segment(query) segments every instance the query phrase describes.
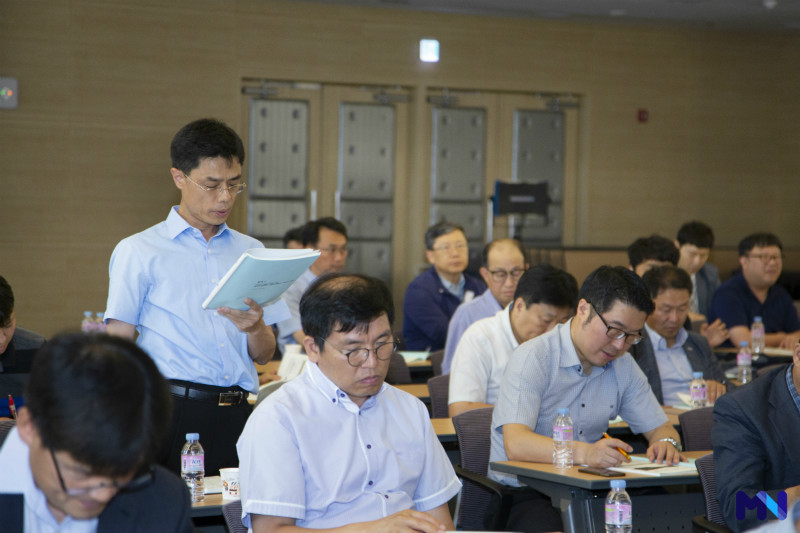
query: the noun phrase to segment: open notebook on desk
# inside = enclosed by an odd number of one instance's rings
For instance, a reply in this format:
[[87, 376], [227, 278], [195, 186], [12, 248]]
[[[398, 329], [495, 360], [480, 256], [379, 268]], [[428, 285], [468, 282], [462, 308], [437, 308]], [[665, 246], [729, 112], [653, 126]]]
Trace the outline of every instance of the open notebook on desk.
[[681, 462], [675, 465], [652, 463], [646, 457], [632, 456], [630, 463], [624, 463], [616, 467], [610, 467], [609, 470], [626, 473], [630, 473], [651, 476], [659, 476], [680, 475], [697, 474], [697, 469], [693, 460], [686, 462]]

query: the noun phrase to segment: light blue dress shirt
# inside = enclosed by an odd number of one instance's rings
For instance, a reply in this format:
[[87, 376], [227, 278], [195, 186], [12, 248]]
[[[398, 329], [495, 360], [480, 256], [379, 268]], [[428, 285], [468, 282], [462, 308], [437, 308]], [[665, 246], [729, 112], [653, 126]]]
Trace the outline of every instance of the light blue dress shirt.
[[[564, 324], [559, 324], [553, 330], [521, 344], [513, 353], [507, 365], [500, 389], [500, 394], [493, 413], [490, 461], [508, 461], [504, 447], [502, 426], [510, 423], [525, 424], [538, 434], [552, 438], [553, 425], [559, 408], [569, 408], [574, 427], [574, 440], [591, 443], [598, 441], [607, 429], [609, 420], [621, 415], [635, 433], [644, 433], [664, 424], [668, 419], [652, 391], [646, 377], [631, 355], [626, 353], [602, 367], [594, 367], [589, 375], [585, 374], [572, 341], [570, 330], [573, 319]], [[495, 472], [490, 469], [489, 477], [506, 484], [519, 486], [516, 476]]]
[[[7, 494], [17, 494], [22, 493], [24, 497], [24, 533], [95, 533], [97, 529], [98, 518], [81, 520], [66, 516], [61, 523], [57, 522], [48, 508], [45, 495], [35, 484], [30, 467], [29, 448], [21, 439], [15, 427], [8, 435], [3, 446], [0, 450], [0, 493]], [[2, 523], [0, 519], [0, 531], [3, 531]]]
[[[202, 309], [202, 303], [221, 278], [245, 250], [264, 247], [260, 241], [230, 229], [225, 223], [221, 225], [216, 235], [207, 241], [198, 229], [191, 226], [178, 214], [176, 206], [171, 209], [166, 220], [144, 231], [122, 240], [112, 254], [109, 269], [109, 295], [104, 317], [135, 325], [139, 334], [136, 343], [153, 358], [165, 378], [219, 386], [237, 385], [252, 392], [258, 391], [258, 375], [247, 349], [247, 337], [227, 318], [210, 309]], [[264, 322], [269, 325], [289, 316], [285, 304], [280, 302], [264, 308]]]
[[293, 334], [298, 331], [302, 330], [301, 319], [299, 309], [299, 305], [301, 298], [307, 289], [318, 277], [308, 268], [283, 294], [282, 299], [286, 305], [291, 316], [277, 323], [278, 331], [278, 344], [282, 353], [285, 353], [285, 348], [287, 344], [296, 344]]
[[686, 403], [678, 397], [678, 393], [689, 394], [689, 386], [693, 378], [693, 371], [683, 346], [689, 336], [685, 329], [680, 328], [677, 335], [675, 344], [669, 349], [665, 338], [645, 324], [645, 328], [648, 334], [652, 344], [661, 381], [663, 404], [672, 406]]
[[449, 323], [445, 348], [445, 352], [442, 364], [442, 373], [447, 374], [450, 372], [452, 361], [459, 341], [468, 327], [479, 320], [493, 316], [502, 309], [492, 293], [487, 289], [479, 296], [458, 306]]
[[250, 416], [238, 443], [241, 498], [245, 525], [250, 526], [250, 514], [295, 518], [297, 526], [315, 529], [330, 528], [382, 518], [406, 509], [429, 511], [449, 501], [460, 489], [461, 485], [434, 431], [425, 406], [418, 399], [385, 383], [376, 395], [367, 399], [360, 408], [322, 372], [316, 364], [309, 363], [302, 375], [287, 383], [261, 403]]

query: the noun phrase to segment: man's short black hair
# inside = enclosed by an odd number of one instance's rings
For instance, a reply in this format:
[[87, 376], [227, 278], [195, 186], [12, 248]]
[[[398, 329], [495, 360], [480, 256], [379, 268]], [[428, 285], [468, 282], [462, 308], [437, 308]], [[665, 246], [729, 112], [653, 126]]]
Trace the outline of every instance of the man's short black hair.
[[356, 329], [367, 328], [372, 321], [386, 313], [390, 326], [394, 319], [394, 306], [391, 292], [384, 282], [374, 277], [358, 274], [330, 273], [322, 276], [312, 283], [301, 298], [299, 306], [302, 328], [305, 334], [314, 338], [321, 348], [328, 337], [333, 331], [346, 333]]
[[661, 236], [655, 234], [648, 237], [643, 237], [635, 240], [628, 248], [629, 265], [634, 268], [638, 265], [648, 260], [654, 260], [668, 262], [677, 266], [679, 258], [679, 252], [672, 241]]
[[703, 222], [697, 221], [691, 221], [682, 225], [679, 230], [677, 236], [677, 240], [680, 246], [688, 244], [696, 246], [698, 248], [705, 248], [712, 249], [714, 242], [714, 234], [712, 228]]
[[0, 328], [4, 328], [10, 325], [11, 316], [14, 310], [14, 295], [11, 286], [4, 277], [0, 276]]
[[284, 234], [283, 239], [283, 246], [285, 249], [290, 241], [294, 241], [298, 242], [302, 244], [303, 240], [303, 226], [290, 229]]
[[181, 128], [173, 138], [170, 149], [172, 166], [188, 175], [191, 171], [199, 166], [202, 159], [222, 157], [232, 164], [234, 160], [243, 165], [245, 158], [245, 152], [242, 140], [234, 130], [219, 120], [207, 118], [194, 121]]
[[551, 305], [555, 307], [575, 309], [578, 301], [578, 287], [576, 279], [569, 273], [548, 264], [541, 264], [531, 268], [524, 273], [518, 282], [513, 301], [522, 298], [527, 307], [536, 303]]
[[338, 220], [332, 217], [324, 217], [317, 220], [311, 221], [302, 226], [302, 242], [303, 246], [315, 246], [319, 241], [320, 228], [324, 228], [342, 234], [347, 240], [347, 231], [345, 225]]
[[481, 258], [482, 262], [482, 266], [488, 269], [488, 259], [491, 249], [496, 245], [501, 243], [510, 244], [516, 247], [522, 255], [523, 259], [523, 264], [529, 264], [527, 251], [523, 243], [519, 239], [513, 238], [505, 238], [503, 239], [493, 240], [485, 245], [483, 249]]
[[427, 250], [433, 250], [434, 242], [438, 237], [449, 234], [455, 231], [459, 231], [466, 236], [466, 233], [463, 227], [459, 224], [451, 222], [443, 221], [429, 227], [426, 231], [425, 236], [425, 244]]
[[745, 256], [755, 247], [760, 247], [777, 246], [782, 252], [783, 248], [781, 240], [774, 234], [766, 232], [760, 232], [749, 235], [740, 241], [738, 247], [739, 257]]
[[647, 288], [641, 278], [634, 272], [627, 268], [620, 266], [601, 266], [590, 274], [585, 280], [580, 290], [579, 299], [583, 299], [592, 304], [597, 312], [602, 314], [608, 311], [618, 302], [631, 306], [649, 315], [654, 311], [654, 305]]
[[43, 345], [34, 357], [30, 377], [25, 389], [24, 399], [45, 448], [69, 453], [75, 460], [91, 468], [93, 475], [120, 476], [136, 473], [152, 463], [161, 445], [171, 420], [172, 402], [166, 382], [151, 358], [132, 341], [103, 334], [70, 333], [58, 335]]
[[687, 290], [691, 296], [693, 290], [693, 286], [690, 275], [682, 269], [671, 265], [661, 265], [653, 268], [647, 271], [642, 277], [652, 299], [657, 298], [660, 293], [669, 289]]

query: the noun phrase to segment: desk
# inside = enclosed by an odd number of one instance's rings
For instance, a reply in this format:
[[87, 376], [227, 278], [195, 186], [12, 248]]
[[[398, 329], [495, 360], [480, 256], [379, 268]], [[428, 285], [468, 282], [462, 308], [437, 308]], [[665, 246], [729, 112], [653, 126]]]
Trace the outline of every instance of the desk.
[[430, 395], [427, 383], [413, 383], [409, 384], [403, 384], [395, 385], [395, 387], [416, 397], [421, 400], [426, 404], [430, 403]]
[[223, 501], [221, 492], [216, 494], [206, 494], [204, 502], [196, 502], [192, 503], [192, 507], [191, 514], [192, 518], [215, 516], [222, 516], [222, 506], [230, 500]]
[[442, 443], [453, 442], [457, 442], [457, 438], [452, 420], [451, 418], [432, 418], [431, 421], [437, 436]]
[[[624, 478], [606, 478], [578, 472], [578, 465], [561, 472], [551, 464], [513, 461], [491, 462], [490, 469], [517, 475], [520, 482], [533, 488], [551, 498], [553, 506], [561, 510], [565, 533], [591, 533], [604, 531], [603, 508], [605, 497], [610, 488], [610, 479], [624, 479], [628, 489], [635, 488], [700, 485], [698, 474], [660, 477], [626, 473]], [[632, 498], [636, 520], [634, 526], [637, 530], [668, 531], [685, 530], [691, 522], [692, 517], [705, 512], [702, 492], [676, 492], [668, 494], [633, 494]], [[685, 452], [686, 456], [693, 458], [701, 457], [711, 451]]]
[[430, 360], [416, 360], [418, 361], [407, 362], [412, 381], [415, 383], [426, 383], [428, 378], [433, 377], [433, 369]]

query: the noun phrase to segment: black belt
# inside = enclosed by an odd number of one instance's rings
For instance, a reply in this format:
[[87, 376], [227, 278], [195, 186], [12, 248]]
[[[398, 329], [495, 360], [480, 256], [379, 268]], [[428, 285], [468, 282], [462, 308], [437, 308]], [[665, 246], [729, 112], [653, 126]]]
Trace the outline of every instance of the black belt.
[[243, 402], [246, 398], [246, 393], [242, 391], [234, 391], [214, 392], [177, 384], [169, 382], [169, 388], [171, 393], [176, 396], [199, 401], [214, 403], [220, 406], [236, 406]]

